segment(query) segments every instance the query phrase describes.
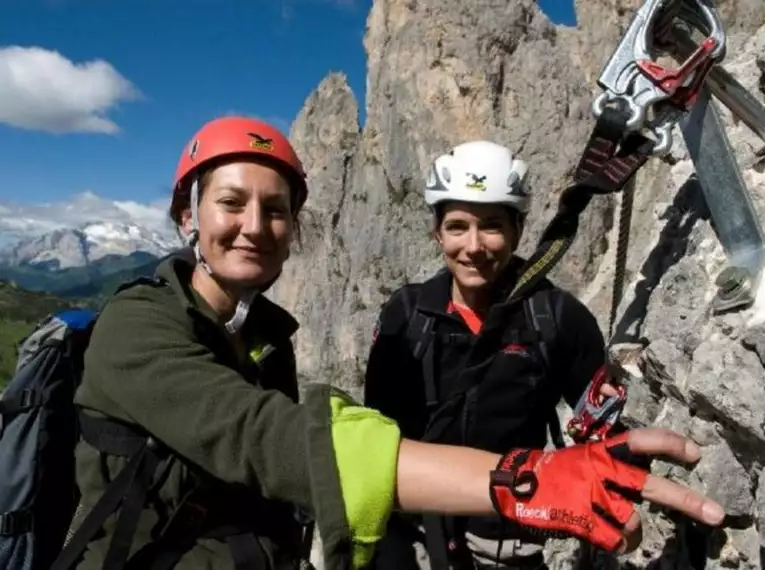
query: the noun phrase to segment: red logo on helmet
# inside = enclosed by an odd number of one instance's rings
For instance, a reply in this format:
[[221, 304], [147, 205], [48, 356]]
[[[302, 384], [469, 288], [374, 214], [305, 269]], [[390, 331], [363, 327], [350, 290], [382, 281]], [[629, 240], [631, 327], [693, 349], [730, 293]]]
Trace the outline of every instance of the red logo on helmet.
[[273, 151], [274, 149], [273, 139], [262, 137], [260, 134], [248, 132], [247, 135], [251, 137], [252, 139], [249, 144], [251, 148], [256, 149], [268, 151]]

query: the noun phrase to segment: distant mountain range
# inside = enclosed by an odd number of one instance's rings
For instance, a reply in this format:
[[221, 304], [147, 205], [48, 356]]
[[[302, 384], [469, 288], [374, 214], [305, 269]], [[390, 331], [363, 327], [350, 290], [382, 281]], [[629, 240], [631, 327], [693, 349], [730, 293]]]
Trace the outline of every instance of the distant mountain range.
[[156, 257], [160, 257], [174, 250], [179, 244], [177, 236], [173, 239], [156, 231], [141, 227], [135, 224], [120, 224], [112, 222], [86, 224], [76, 229], [58, 229], [37, 237], [22, 240], [0, 251], [0, 265], [12, 267], [27, 266], [54, 271], [58, 271], [88, 266], [106, 258], [117, 256], [128, 256], [140, 252]]
[[100, 197], [91, 192], [82, 192], [65, 201], [32, 204], [0, 201], [0, 251], [21, 241], [41, 236], [60, 229], [74, 229], [81, 228], [89, 224], [111, 223], [132, 225], [159, 233], [169, 240], [175, 239], [175, 231], [167, 213], [168, 200], [145, 203], [111, 200]]
[[181, 241], [169, 221], [162, 204], [150, 205], [105, 200], [91, 193], [83, 193], [66, 203], [28, 206], [0, 203], [0, 280], [11, 282], [24, 289], [47, 292], [65, 296], [97, 296], [103, 289], [139, 274], [151, 274], [160, 259], [181, 247]]
[[84, 193], [65, 203], [25, 205], [0, 202], [0, 393], [5, 382], [12, 376], [16, 361], [16, 344], [49, 312], [76, 304], [98, 309], [120, 284], [141, 275], [152, 276], [159, 261], [180, 247], [181, 242], [167, 216], [165, 204], [142, 204], [106, 200], [91, 193]]

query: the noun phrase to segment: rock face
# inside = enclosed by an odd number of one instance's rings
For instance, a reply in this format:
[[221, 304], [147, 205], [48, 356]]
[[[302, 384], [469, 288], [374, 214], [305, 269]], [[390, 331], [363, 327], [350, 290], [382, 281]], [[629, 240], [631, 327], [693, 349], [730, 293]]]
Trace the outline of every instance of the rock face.
[[[520, 253], [528, 254], [556, 208], [558, 192], [566, 185], [594, 123], [588, 107], [598, 91], [595, 80], [639, 2], [620, 0], [577, 1], [579, 28], [559, 28], [550, 23], [531, 0], [480, 0], [479, 5], [451, 0], [376, 0], [371, 10], [364, 43], [368, 56], [367, 123], [360, 128], [357, 103], [342, 74], [330, 73], [308, 99], [289, 133], [308, 169], [311, 193], [303, 223], [303, 239], [270, 295], [294, 313], [302, 324], [296, 336], [299, 370], [305, 382], [332, 382], [360, 396], [372, 328], [380, 306], [400, 284], [429, 277], [441, 264], [429, 231], [429, 215], [420, 194], [427, 162], [454, 143], [484, 137], [514, 146], [532, 166], [534, 204]], [[676, 129], [672, 154], [666, 160], [652, 159], [637, 176], [624, 294], [619, 307], [616, 331], [619, 341], [644, 340], [648, 348], [633, 347], [628, 379], [630, 398], [623, 420], [630, 425], [664, 425], [688, 434], [704, 447], [704, 459], [692, 469], [654, 462], [656, 470], [703, 490], [725, 505], [730, 518], [725, 528], [710, 532], [670, 513], [645, 512], [644, 542], [638, 551], [618, 559], [599, 555], [590, 567], [663, 569], [761, 568], [765, 536], [765, 313], [762, 297], [751, 309], [713, 317], [710, 308], [715, 280], [726, 261], [680, 132]], [[620, 197], [594, 198], [581, 220], [577, 239], [551, 277], [590, 305], [606, 333], [614, 263], [616, 210]], [[723, 65], [762, 101], [765, 8], [760, 0], [720, 2], [734, 46]], [[765, 212], [765, 176], [760, 154], [764, 142], [718, 105], [758, 214]], [[552, 541], [546, 549], [552, 569], [576, 568], [577, 541]]]

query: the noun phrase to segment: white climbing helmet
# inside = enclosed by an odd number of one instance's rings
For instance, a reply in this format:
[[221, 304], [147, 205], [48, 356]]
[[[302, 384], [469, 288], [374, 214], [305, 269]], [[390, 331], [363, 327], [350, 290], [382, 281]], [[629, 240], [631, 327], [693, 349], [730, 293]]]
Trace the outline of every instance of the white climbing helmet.
[[505, 204], [526, 215], [530, 207], [530, 197], [525, 188], [528, 166], [523, 160], [517, 159], [509, 148], [489, 141], [480, 140], [462, 143], [456, 146], [449, 152], [436, 158], [429, 170], [425, 187], [425, 199], [428, 205], [433, 206], [443, 201], [452, 200], [468, 202]]

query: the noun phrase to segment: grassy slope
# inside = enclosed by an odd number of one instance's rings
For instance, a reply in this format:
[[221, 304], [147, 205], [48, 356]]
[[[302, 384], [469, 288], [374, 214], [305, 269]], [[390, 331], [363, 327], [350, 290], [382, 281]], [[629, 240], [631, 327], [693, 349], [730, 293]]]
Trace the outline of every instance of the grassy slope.
[[0, 391], [12, 376], [16, 361], [16, 348], [19, 341], [32, 331], [36, 323], [50, 313], [65, 308], [74, 306], [75, 302], [67, 300], [45, 293], [27, 291], [0, 281]]

